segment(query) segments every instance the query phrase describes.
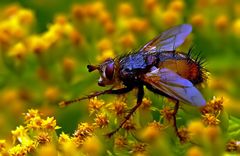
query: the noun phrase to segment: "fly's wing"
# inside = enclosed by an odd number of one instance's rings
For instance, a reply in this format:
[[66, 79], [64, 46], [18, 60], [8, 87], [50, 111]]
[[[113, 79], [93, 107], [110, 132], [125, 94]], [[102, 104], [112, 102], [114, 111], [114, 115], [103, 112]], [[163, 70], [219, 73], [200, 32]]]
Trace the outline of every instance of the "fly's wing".
[[157, 52], [168, 51], [172, 51], [174, 50], [182, 44], [187, 36], [191, 33], [192, 29], [192, 26], [188, 24], [183, 24], [169, 29], [165, 31], [155, 38], [149, 42], [140, 49], [140, 52], [148, 53]]
[[206, 101], [198, 90], [198, 89], [194, 87], [192, 83], [188, 80], [183, 78], [176, 73], [166, 68], [159, 69], [155, 68], [157, 69], [153, 69], [150, 73], [145, 74], [144, 79], [143, 77], [144, 82], [149, 84], [156, 89], [157, 89], [163, 92], [171, 97], [176, 99], [185, 103], [189, 103], [196, 106], [202, 106], [206, 104]]

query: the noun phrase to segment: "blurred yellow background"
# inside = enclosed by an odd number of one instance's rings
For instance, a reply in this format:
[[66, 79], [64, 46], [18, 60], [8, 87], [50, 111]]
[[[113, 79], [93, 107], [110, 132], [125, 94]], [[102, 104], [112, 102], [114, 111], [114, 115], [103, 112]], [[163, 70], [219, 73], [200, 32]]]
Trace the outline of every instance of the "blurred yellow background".
[[[209, 79], [201, 87], [205, 98], [209, 101], [214, 97], [223, 97], [223, 104], [227, 114], [235, 118], [234, 127], [240, 120], [236, 119], [240, 116], [240, 54], [240, 2], [236, 0], [140, 0], [121, 1], [101, 0], [95, 1], [77, 0], [1, 0], [0, 5], [1, 10], [0, 15], [0, 125], [0, 138], [10, 140], [12, 135], [11, 130], [24, 123], [24, 114], [31, 108], [39, 110], [43, 116], [54, 116], [60, 129], [56, 127], [56, 134], [64, 133], [73, 134], [79, 122], [90, 122], [94, 120], [94, 116], [90, 115], [88, 101], [77, 103], [64, 108], [59, 108], [58, 103], [65, 99], [71, 99], [83, 96], [103, 88], [97, 86], [98, 73], [88, 73], [86, 66], [90, 63], [98, 64], [108, 58], [124, 54], [137, 49], [166, 29], [173, 26], [189, 22], [193, 27], [193, 31], [184, 44], [182, 50], [187, 52], [188, 48], [193, 46], [196, 53], [201, 52], [201, 56], [206, 59], [206, 69], [210, 72]], [[147, 97], [151, 99], [153, 107], [163, 108], [158, 104], [163, 102], [163, 97], [157, 97], [148, 92]], [[115, 100], [114, 96], [104, 96], [105, 104]], [[202, 151], [197, 148], [193, 148], [186, 154]], [[151, 119], [155, 120], [160, 116], [153, 112]], [[192, 119], [183, 114], [188, 120], [181, 123], [186, 123]], [[240, 134], [236, 133], [233, 139], [239, 138]], [[111, 119], [112, 123], [117, 122]]]

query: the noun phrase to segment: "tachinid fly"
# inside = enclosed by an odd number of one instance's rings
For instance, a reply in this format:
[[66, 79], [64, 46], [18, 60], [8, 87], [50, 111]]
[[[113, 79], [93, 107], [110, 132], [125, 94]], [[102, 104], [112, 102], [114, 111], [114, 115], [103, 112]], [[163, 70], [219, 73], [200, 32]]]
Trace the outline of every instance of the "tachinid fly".
[[[178, 136], [178, 133], [176, 123], [176, 114], [179, 107], [179, 102], [188, 103], [195, 106], [204, 106], [206, 102], [202, 95], [194, 85], [198, 84], [204, 81], [204, 71], [200, 61], [192, 58], [187, 54], [177, 51], [176, 48], [183, 44], [186, 38], [192, 31], [192, 26], [188, 24], [183, 24], [178, 26], [168, 29], [136, 51], [123, 56], [117, 57], [113, 59], [109, 59], [98, 65], [88, 65], [87, 67], [90, 73], [91, 72], [98, 69], [100, 76], [98, 83], [99, 86], [113, 85], [110, 89], [94, 93], [88, 96], [74, 100], [61, 102], [61, 105], [65, 105], [82, 100], [105, 94], [124, 94], [136, 88], [138, 89], [137, 96], [137, 102], [136, 104], [125, 117], [117, 129], [116, 129], [107, 135], [111, 136], [118, 131], [137, 109], [141, 105], [144, 94], [144, 85], [148, 90], [168, 98], [176, 102], [173, 116], [174, 126]], [[121, 83], [124, 87], [120, 89], [114, 89], [115, 86], [119, 86]]]

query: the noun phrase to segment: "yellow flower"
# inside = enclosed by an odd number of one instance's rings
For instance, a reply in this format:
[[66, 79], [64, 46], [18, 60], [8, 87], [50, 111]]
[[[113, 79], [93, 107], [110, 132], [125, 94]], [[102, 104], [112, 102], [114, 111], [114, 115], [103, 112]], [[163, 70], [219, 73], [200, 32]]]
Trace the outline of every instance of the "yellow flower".
[[14, 89], [7, 89], [3, 91], [1, 97], [2, 95], [2, 103], [9, 104], [9, 103], [13, 103], [14, 101], [18, 101], [19, 97], [18, 90]]
[[185, 5], [184, 1], [180, 0], [173, 0], [175, 1], [171, 1], [169, 4], [169, 9], [173, 11], [176, 11], [177, 13], [181, 13], [183, 10], [185, 6]]
[[79, 32], [75, 29], [74, 29], [67, 34], [70, 39], [72, 43], [72, 44], [78, 46], [76, 45], [81, 45], [83, 43], [84, 39], [82, 35], [79, 33], [81, 32]]
[[128, 131], [131, 131], [136, 130], [135, 123], [129, 119], [130, 120], [128, 120], [123, 124], [122, 128], [123, 128]]
[[42, 127], [42, 123], [43, 121], [40, 116], [36, 116], [36, 117], [30, 119], [30, 122], [27, 124], [27, 128], [30, 129], [40, 129]]
[[109, 34], [111, 34], [115, 32], [115, 23], [114, 25], [113, 21], [110, 20], [108, 21], [104, 24], [104, 30]]
[[77, 130], [74, 132], [72, 140], [76, 146], [77, 147], [82, 146], [82, 145], [88, 137], [92, 136], [93, 134], [94, 128], [91, 124], [87, 123], [80, 123], [78, 126]]
[[17, 18], [15, 17], [13, 17], [8, 20], [6, 20], [0, 23], [0, 30], [4, 31], [6, 34], [10, 36], [10, 38], [15, 39], [19, 39], [23, 38], [26, 34], [26, 29], [23, 29], [23, 28], [20, 24]]
[[46, 51], [49, 47], [49, 42], [47, 42], [44, 40], [45, 39], [38, 36], [33, 36], [31, 37], [30, 37], [28, 41], [30, 50], [36, 53], [37, 54], [41, 54], [41, 53]]
[[142, 109], [147, 109], [151, 107], [152, 101], [147, 98], [143, 98], [141, 106]]
[[98, 17], [99, 22], [103, 25], [112, 20], [111, 19], [110, 13], [105, 10], [103, 11], [102, 11], [99, 13], [97, 19]]
[[[45, 40], [43, 41], [47, 42], [45, 46], [46, 48], [46, 49], [52, 46], [57, 43], [60, 39], [60, 34], [61, 36], [60, 32], [56, 32], [56, 30], [51, 29], [53, 28], [52, 26], [50, 30], [46, 32], [41, 36], [41, 40]], [[54, 28], [56, 28], [55, 26]]]
[[96, 1], [96, 2], [91, 3], [84, 7], [86, 7], [86, 12], [87, 16], [94, 18], [102, 11], [105, 9], [104, 3], [100, 1]]
[[219, 32], [225, 32], [228, 28], [229, 24], [229, 20], [227, 16], [228, 15], [221, 15], [217, 17], [215, 21], [215, 26]]
[[16, 4], [12, 4], [3, 9], [3, 14], [7, 17], [13, 16], [14, 15], [20, 10], [20, 6]]
[[218, 125], [220, 122], [219, 118], [218, 120], [217, 117], [211, 114], [207, 114], [209, 113], [203, 115], [203, 122], [205, 125], [214, 126]]
[[18, 19], [21, 24], [29, 25], [33, 23], [35, 17], [34, 16], [33, 12], [30, 10], [24, 9], [22, 9], [18, 11], [17, 15], [16, 15]]
[[101, 55], [97, 56], [97, 60], [100, 62], [102, 62], [110, 58], [114, 58], [115, 55], [114, 54], [113, 50], [109, 49], [110, 50], [106, 50], [102, 52], [101, 51]]
[[28, 113], [23, 113], [25, 122], [28, 123], [29, 122], [36, 117], [40, 117], [40, 114], [38, 110], [36, 109], [30, 109], [29, 108]]
[[62, 64], [64, 72], [69, 73], [70, 71], [70, 73], [76, 68], [76, 64], [77, 64], [75, 59], [70, 57], [64, 57]]
[[58, 154], [57, 148], [56, 145], [52, 144], [54, 143], [50, 143], [39, 147], [37, 150], [37, 155], [40, 156], [57, 156]]
[[100, 155], [100, 154], [102, 150], [102, 145], [99, 139], [95, 136], [90, 136], [92, 137], [88, 137], [85, 141], [82, 147], [83, 152], [88, 155], [91, 156], [96, 156]]
[[82, 21], [80, 20], [84, 20], [85, 17], [86, 19], [87, 12], [86, 11], [86, 7], [83, 7], [85, 6], [78, 4], [74, 4], [76, 5], [73, 5], [71, 10], [72, 14], [72, 16], [76, 19]]
[[135, 37], [132, 33], [128, 33], [124, 35], [125, 36], [120, 37], [119, 41], [122, 47], [125, 48], [134, 48], [132, 47], [136, 44], [136, 40]]
[[186, 143], [190, 138], [189, 133], [187, 128], [179, 128], [178, 131], [178, 135], [180, 139], [181, 144], [182, 143]]
[[4, 152], [6, 148], [6, 140], [0, 140], [0, 154], [3, 150]]
[[58, 142], [61, 144], [63, 144], [67, 142], [71, 141], [70, 136], [68, 135], [63, 132], [62, 132], [58, 138]]
[[68, 22], [68, 21], [67, 17], [63, 14], [59, 14], [55, 16], [54, 21], [55, 24], [64, 25]]
[[191, 137], [195, 138], [199, 138], [203, 137], [204, 133], [203, 131], [205, 128], [205, 127], [202, 122], [198, 121], [192, 121], [188, 126], [188, 131]]
[[159, 4], [158, 5], [158, 1], [156, 0], [144, 0], [144, 7], [145, 7], [147, 11], [151, 12], [157, 9]]
[[133, 18], [129, 20], [129, 26], [128, 26], [131, 31], [138, 33], [146, 32], [149, 26], [147, 25], [149, 25], [147, 20], [145, 19]]
[[112, 49], [112, 41], [111, 40], [107, 38], [105, 38], [101, 39], [97, 44], [97, 47], [100, 52], [101, 52]]
[[162, 126], [159, 122], [154, 121], [151, 123], [149, 123], [147, 127], [142, 131], [141, 136], [144, 140], [149, 141], [153, 141], [157, 139], [160, 134], [160, 133], [163, 128], [163, 124]]
[[44, 96], [45, 96], [47, 100], [52, 101], [56, 101], [58, 98], [60, 94], [60, 92], [58, 88], [56, 87], [49, 86], [45, 91]]
[[138, 144], [134, 144], [132, 148], [132, 152], [134, 155], [143, 154], [143, 156], [145, 152], [146, 154], [146, 149], [147, 145], [143, 143], [136, 143]]
[[203, 14], [199, 13], [198, 14], [194, 14], [191, 18], [190, 21], [193, 26], [200, 28], [206, 25], [206, 20]]
[[16, 44], [10, 49], [9, 54], [9, 56], [15, 57], [19, 59], [20, 59], [24, 58], [27, 52], [27, 47], [21, 42], [20, 42]]
[[22, 144], [25, 149], [27, 152], [28, 153], [32, 152], [37, 148], [38, 144], [36, 141], [28, 139], [29, 140], [25, 140], [27, 141]]
[[128, 144], [127, 139], [121, 136], [116, 136], [118, 137], [115, 137], [114, 141], [114, 145], [118, 148], [122, 148], [127, 147]]
[[171, 108], [167, 106], [163, 108], [160, 112], [160, 113], [163, 117], [165, 119], [169, 122], [172, 121], [173, 117], [173, 112], [175, 111]]
[[167, 25], [165, 26], [170, 27], [176, 25], [178, 23], [179, 23], [180, 18], [179, 13], [176, 12], [171, 10], [168, 10], [164, 12], [162, 16], [164, 25]]
[[37, 142], [40, 144], [45, 144], [50, 142], [51, 140], [51, 139], [48, 133], [44, 132], [40, 132], [36, 137]]
[[120, 3], [118, 6], [118, 14], [119, 16], [128, 17], [132, 16], [134, 12], [133, 8], [130, 3], [126, 2], [122, 2], [124, 3]]
[[227, 142], [226, 146], [226, 150], [229, 152], [234, 152], [238, 151], [239, 153], [240, 149], [239, 141], [233, 140], [231, 140]]
[[18, 139], [21, 143], [22, 142], [22, 138], [26, 136], [27, 136], [27, 129], [26, 128], [22, 126], [19, 126], [15, 129], [17, 130], [12, 130], [11, 132], [13, 137], [13, 141], [14, 140]]
[[213, 97], [213, 99], [207, 103], [208, 104], [201, 108], [202, 115], [203, 114], [207, 114], [209, 113], [217, 115], [219, 112], [223, 110], [223, 104], [224, 100], [222, 96], [221, 98], [219, 97]]
[[113, 103], [111, 103], [111, 107], [110, 110], [118, 116], [122, 116], [125, 112], [127, 108], [127, 104], [125, 102], [118, 100], [117, 100]]
[[95, 120], [94, 118], [95, 121], [95, 125], [96, 123], [97, 127], [103, 128], [107, 126], [109, 122], [108, 117], [107, 118], [106, 114], [100, 113], [101, 114], [97, 114]]
[[61, 127], [57, 126], [56, 121], [54, 118], [55, 117], [47, 117], [47, 119], [46, 120], [42, 120], [42, 129], [46, 129], [50, 130], [61, 129], [59, 128]]
[[12, 156], [26, 156], [27, 154], [27, 149], [23, 146], [22, 146], [19, 144], [9, 149], [9, 154]]
[[11, 37], [8, 33], [3, 30], [2, 31], [0, 27], [0, 45], [6, 47], [4, 46], [8, 46], [9, 45], [11, 41]]
[[204, 152], [198, 147], [195, 146], [191, 147], [189, 150], [188, 148], [187, 155], [188, 156], [204, 156]]
[[234, 21], [233, 22], [232, 30], [234, 35], [237, 35], [235, 36], [240, 37], [240, 18], [238, 19], [237, 19]]
[[219, 141], [222, 142], [220, 141], [221, 137], [221, 131], [219, 127], [215, 126], [209, 126], [205, 128], [204, 131], [204, 135], [208, 141], [208, 142], [213, 143], [215, 143]]
[[216, 111], [222, 111], [223, 110], [223, 106], [224, 98], [222, 97], [216, 97], [214, 96], [212, 100], [209, 102], [208, 101], [208, 105], [209, 105]]
[[90, 114], [93, 114], [91, 113], [96, 112], [100, 110], [100, 108], [106, 103], [102, 100], [98, 100], [97, 97], [93, 97], [95, 98], [91, 98], [89, 101], [88, 107], [89, 109]]

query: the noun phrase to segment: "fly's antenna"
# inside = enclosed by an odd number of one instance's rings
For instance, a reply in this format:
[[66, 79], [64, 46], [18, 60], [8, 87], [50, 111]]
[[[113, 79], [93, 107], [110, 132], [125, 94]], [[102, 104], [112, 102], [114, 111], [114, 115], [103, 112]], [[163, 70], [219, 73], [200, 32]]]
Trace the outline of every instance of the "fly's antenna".
[[91, 72], [97, 69], [99, 69], [99, 66], [89, 65], [87, 65], [88, 71]]

